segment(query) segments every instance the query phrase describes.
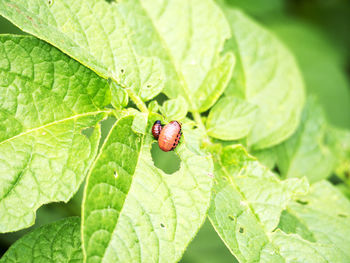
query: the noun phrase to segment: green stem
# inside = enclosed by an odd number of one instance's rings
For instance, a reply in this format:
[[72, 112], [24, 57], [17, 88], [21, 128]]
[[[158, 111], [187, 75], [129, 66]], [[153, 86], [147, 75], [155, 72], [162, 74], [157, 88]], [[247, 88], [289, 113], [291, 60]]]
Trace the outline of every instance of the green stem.
[[200, 113], [196, 112], [192, 112], [193, 117], [199, 128], [205, 131], [206, 130], [204, 125], [202, 121]]
[[128, 95], [130, 98], [135, 104], [140, 111], [144, 113], [148, 113], [148, 110], [145, 104], [140, 98], [140, 97], [135, 94], [135, 92], [130, 89], [126, 88], [128, 89], [124, 89], [127, 91]]
[[202, 120], [201, 117], [200, 113], [196, 112], [191, 112], [195, 121], [197, 124], [199, 128], [199, 129], [203, 130], [203, 134], [205, 135], [203, 143], [205, 144], [203, 145], [212, 145], [212, 143], [209, 136], [208, 135], [206, 129]]

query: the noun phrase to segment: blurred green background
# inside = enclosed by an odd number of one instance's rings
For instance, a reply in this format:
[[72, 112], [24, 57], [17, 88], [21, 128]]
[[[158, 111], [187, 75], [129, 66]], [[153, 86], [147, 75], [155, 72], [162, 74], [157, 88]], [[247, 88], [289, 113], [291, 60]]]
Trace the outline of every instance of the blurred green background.
[[[329, 122], [339, 127], [350, 128], [350, 89], [349, 85], [350, 69], [350, 0], [344, 0], [231, 0], [217, 0], [241, 8], [276, 34], [294, 54], [299, 65], [305, 81], [307, 93], [316, 95], [327, 115]], [[185, 253], [181, 263], [217, 263], [236, 262], [234, 257], [230, 254], [207, 220]], [[83, 191], [83, 186], [69, 203], [56, 203], [43, 206], [37, 212], [36, 224], [28, 229], [13, 233], [5, 234], [0, 234], [0, 257], [14, 241], [29, 231], [40, 226], [68, 216], [80, 215], [80, 208]], [[157, 145], [153, 145], [152, 152], [155, 164], [169, 173], [178, 169], [179, 161], [173, 153], [165, 153], [160, 151]], [[0, 33], [24, 34], [19, 29], [0, 16]], [[102, 125], [104, 135], [107, 133], [114, 120], [109, 118]], [[161, 105], [164, 100], [164, 95], [156, 98]]]

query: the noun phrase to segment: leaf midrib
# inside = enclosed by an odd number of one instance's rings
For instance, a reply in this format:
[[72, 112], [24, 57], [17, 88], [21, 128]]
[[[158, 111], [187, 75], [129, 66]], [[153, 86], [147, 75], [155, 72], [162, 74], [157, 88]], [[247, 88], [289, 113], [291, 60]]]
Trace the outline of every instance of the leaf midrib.
[[90, 112], [76, 115], [63, 119], [52, 122], [35, 128], [30, 129], [17, 135], [0, 142], [0, 145], [4, 144], [11, 141], [36, 131], [50, 127], [57, 124], [63, 123], [67, 121], [73, 120], [78, 118], [88, 116], [93, 116], [102, 113], [108, 114], [112, 111], [106, 110], [99, 110], [101, 111]]

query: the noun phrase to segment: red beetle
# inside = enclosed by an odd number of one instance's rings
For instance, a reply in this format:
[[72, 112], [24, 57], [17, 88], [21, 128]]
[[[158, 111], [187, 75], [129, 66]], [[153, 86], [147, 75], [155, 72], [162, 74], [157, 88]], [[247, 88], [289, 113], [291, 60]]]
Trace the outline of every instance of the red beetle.
[[175, 121], [171, 121], [171, 122], [162, 128], [160, 133], [159, 135], [158, 142], [160, 149], [166, 152], [170, 151], [175, 149], [179, 142], [182, 133], [181, 130], [181, 125], [179, 122]]
[[163, 127], [163, 125], [162, 125], [160, 120], [159, 120], [155, 121], [155, 122], [152, 127], [152, 133], [155, 139], [158, 139], [160, 133]]

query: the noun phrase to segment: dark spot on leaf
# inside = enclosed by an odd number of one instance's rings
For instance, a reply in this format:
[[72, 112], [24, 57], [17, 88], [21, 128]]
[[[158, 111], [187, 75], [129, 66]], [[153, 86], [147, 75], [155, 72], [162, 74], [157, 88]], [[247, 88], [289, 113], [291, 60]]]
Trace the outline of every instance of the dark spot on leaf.
[[279, 166], [276, 166], [273, 168], [273, 172], [277, 173], [275, 174], [281, 175], [281, 173], [278, 167]]
[[124, 74], [125, 70], [123, 69], [120, 70], [121, 74]]
[[296, 200], [296, 202], [302, 205], [307, 205], [308, 203], [308, 201], [298, 200]]
[[51, 6], [53, 5], [54, 0], [48, 0], [48, 5]]
[[240, 227], [239, 229], [239, 233], [244, 233], [244, 228]]
[[235, 220], [233, 216], [231, 215], [229, 215], [228, 218], [232, 221], [234, 221]]
[[162, 223], [161, 222], [160, 227], [164, 229], [165, 227], [166, 226]]
[[114, 177], [117, 178], [118, 176], [118, 175], [117, 171], [114, 171]]
[[158, 142], [154, 142], [152, 145], [151, 152], [153, 162], [156, 167], [160, 169], [164, 172], [168, 174], [172, 174], [179, 170], [181, 161], [179, 157], [175, 153], [171, 151], [167, 152], [162, 151], [159, 147]]
[[149, 84], [145, 87], [150, 88], [153, 86]]
[[343, 214], [338, 214], [338, 217], [347, 218], [347, 215]]

